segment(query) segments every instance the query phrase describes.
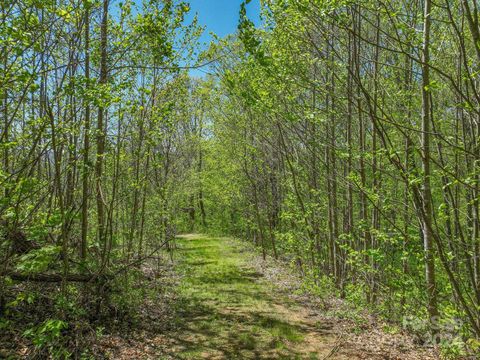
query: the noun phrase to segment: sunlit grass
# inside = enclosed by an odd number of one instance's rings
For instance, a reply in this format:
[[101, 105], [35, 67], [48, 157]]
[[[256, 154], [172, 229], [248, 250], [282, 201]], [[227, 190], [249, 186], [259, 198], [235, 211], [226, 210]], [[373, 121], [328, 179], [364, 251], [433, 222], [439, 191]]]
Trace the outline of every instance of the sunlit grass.
[[[206, 237], [187, 236], [178, 239], [176, 253], [177, 267], [183, 278], [178, 286], [179, 298], [177, 305], [179, 336], [183, 349], [178, 356], [187, 359], [200, 358], [207, 354], [221, 353], [227, 358], [256, 358], [258, 354], [270, 351], [278, 352], [278, 358], [297, 358], [292, 353], [288, 356], [290, 344], [301, 342], [304, 338], [297, 326], [272, 315], [272, 303], [283, 299], [272, 298], [272, 285], [261, 280], [262, 275], [256, 272], [249, 263], [251, 254], [245, 252], [234, 243], [225, 240]], [[285, 304], [289, 300], [284, 299]]]

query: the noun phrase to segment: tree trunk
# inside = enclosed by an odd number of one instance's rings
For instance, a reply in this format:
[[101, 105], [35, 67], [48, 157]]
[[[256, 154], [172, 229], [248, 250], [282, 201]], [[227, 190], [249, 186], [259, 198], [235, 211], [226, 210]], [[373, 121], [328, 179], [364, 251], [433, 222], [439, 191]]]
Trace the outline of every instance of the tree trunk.
[[[90, 165], [89, 159], [90, 145], [90, 103], [89, 99], [85, 99], [84, 143], [83, 144], [83, 158], [82, 181], [82, 193], [81, 226], [81, 233], [80, 256], [83, 262], [86, 260], [87, 254], [88, 238], [87, 240], [88, 230], [88, 208], [89, 186], [89, 180], [88, 182]], [[89, 20], [90, 16], [89, 0], [84, 0], [85, 14], [85, 70], [86, 88], [89, 89], [90, 75], [90, 24]]]
[[[106, 249], [107, 251], [105, 224], [106, 224], [105, 213], [105, 201], [102, 187], [103, 181], [103, 171], [105, 151], [106, 127], [104, 120], [106, 111], [105, 110], [105, 105], [101, 104], [98, 110], [96, 143], [97, 141], [96, 160], [95, 169], [97, 216], [97, 235], [99, 244], [103, 247], [101, 258], [102, 268], [107, 261], [106, 256]], [[101, 54], [99, 84], [102, 87], [107, 84], [107, 47], [108, 25], [108, 16], [109, 0], [103, 0], [103, 12], [101, 24], [100, 45]]]
[[424, 21], [423, 36], [422, 59], [422, 91], [421, 141], [422, 163], [423, 176], [422, 183], [422, 203], [424, 215], [422, 218], [422, 230], [424, 246], [426, 284], [427, 298], [427, 310], [430, 318], [429, 320], [432, 324], [438, 315], [437, 300], [437, 293], [435, 275], [435, 262], [433, 245], [432, 222], [432, 197], [430, 183], [431, 172], [430, 163], [430, 149], [431, 99], [429, 90], [430, 82], [429, 51], [431, 23], [431, 14], [432, 4], [431, 0], [425, 0], [424, 7]]

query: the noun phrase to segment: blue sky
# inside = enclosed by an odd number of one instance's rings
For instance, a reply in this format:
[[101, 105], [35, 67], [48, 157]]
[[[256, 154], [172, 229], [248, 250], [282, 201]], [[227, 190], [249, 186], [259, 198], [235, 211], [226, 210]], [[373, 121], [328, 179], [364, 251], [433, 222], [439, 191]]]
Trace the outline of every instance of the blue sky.
[[[188, 0], [191, 8], [190, 13], [186, 19], [186, 22], [193, 18], [194, 14], [198, 14], [198, 21], [200, 26], [205, 26], [205, 30], [201, 36], [200, 41], [205, 47], [212, 40], [211, 31], [220, 37], [224, 37], [229, 34], [233, 33], [237, 30], [239, 15], [239, 11], [242, 0]], [[260, 23], [259, 14], [260, 16], [260, 0], [252, 0], [247, 6], [247, 16], [256, 24]], [[197, 70], [193, 70], [190, 75], [198, 76], [202, 76], [202, 71]]]
[[[199, 24], [206, 27], [204, 34], [202, 36], [201, 41], [208, 43], [211, 39], [209, 33], [213, 32], [219, 36], [223, 37], [236, 31], [238, 23], [239, 11], [242, 0], [189, 0], [189, 2], [191, 9], [189, 17], [191, 18], [195, 13], [198, 14]], [[259, 23], [259, 19], [260, 5], [259, 0], [252, 0], [247, 6], [247, 13], [250, 19], [257, 24]]]

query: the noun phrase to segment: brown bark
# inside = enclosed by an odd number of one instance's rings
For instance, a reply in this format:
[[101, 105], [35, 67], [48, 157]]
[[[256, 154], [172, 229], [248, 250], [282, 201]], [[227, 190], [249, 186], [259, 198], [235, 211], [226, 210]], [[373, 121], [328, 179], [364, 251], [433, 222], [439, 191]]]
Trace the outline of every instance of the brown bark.
[[427, 296], [427, 308], [430, 319], [432, 323], [438, 315], [437, 300], [437, 292], [435, 275], [435, 258], [433, 246], [432, 222], [432, 198], [430, 180], [431, 175], [430, 156], [431, 100], [429, 89], [430, 85], [430, 69], [429, 64], [430, 58], [429, 54], [431, 23], [431, 18], [432, 4], [431, 0], [425, 0], [424, 7], [424, 19], [422, 57], [422, 99], [421, 140], [423, 181], [422, 186], [422, 205], [424, 215], [422, 219], [422, 230], [424, 245], [426, 286]]

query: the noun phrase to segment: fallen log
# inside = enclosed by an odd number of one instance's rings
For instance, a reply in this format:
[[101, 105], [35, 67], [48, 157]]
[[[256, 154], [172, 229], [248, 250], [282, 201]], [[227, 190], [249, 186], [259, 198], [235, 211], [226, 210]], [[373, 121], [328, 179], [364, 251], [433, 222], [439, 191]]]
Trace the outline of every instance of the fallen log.
[[110, 275], [86, 274], [69, 274], [65, 275], [57, 274], [27, 274], [16, 272], [2, 272], [0, 276], [7, 276], [16, 281], [48, 282], [51, 283], [66, 281], [71, 282], [95, 282], [108, 280], [114, 277]]

